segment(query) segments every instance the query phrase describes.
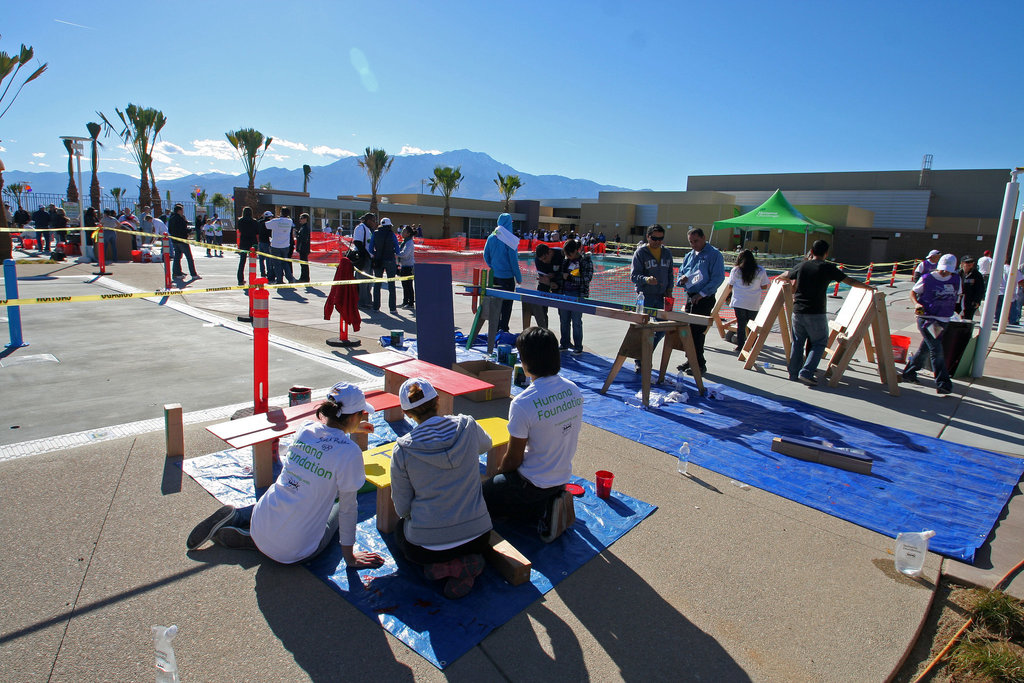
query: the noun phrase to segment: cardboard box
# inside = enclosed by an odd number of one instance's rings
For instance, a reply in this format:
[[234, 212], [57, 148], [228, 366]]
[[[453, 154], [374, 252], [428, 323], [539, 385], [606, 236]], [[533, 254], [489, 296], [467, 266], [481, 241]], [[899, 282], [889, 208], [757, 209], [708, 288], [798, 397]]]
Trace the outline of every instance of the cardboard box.
[[469, 400], [480, 402], [509, 397], [512, 378], [512, 368], [485, 360], [462, 361], [453, 365], [452, 370], [471, 376], [494, 385], [493, 389], [474, 392], [463, 395]]
[[863, 474], [871, 474], [873, 458], [869, 454], [836, 447], [828, 446], [820, 442], [804, 439], [789, 437], [774, 437], [772, 445], [772, 451], [800, 459]]

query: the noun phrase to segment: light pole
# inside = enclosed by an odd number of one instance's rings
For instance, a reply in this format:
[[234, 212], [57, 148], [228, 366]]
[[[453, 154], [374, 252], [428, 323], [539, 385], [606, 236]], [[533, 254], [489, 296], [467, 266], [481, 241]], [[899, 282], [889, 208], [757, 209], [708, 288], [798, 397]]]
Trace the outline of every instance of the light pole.
[[75, 155], [77, 166], [78, 185], [79, 191], [78, 214], [78, 218], [80, 230], [80, 257], [88, 263], [88, 258], [86, 252], [86, 232], [84, 228], [84, 213], [83, 209], [84, 187], [82, 183], [81, 160], [84, 149], [84, 142], [91, 140], [91, 138], [78, 136], [61, 136], [61, 140], [69, 140], [72, 144], [72, 149]]

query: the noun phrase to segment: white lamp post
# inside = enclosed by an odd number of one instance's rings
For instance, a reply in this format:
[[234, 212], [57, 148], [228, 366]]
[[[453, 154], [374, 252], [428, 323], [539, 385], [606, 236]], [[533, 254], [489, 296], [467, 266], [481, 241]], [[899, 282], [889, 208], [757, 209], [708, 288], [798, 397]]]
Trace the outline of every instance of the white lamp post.
[[78, 216], [80, 231], [80, 245], [81, 251], [80, 260], [88, 262], [86, 251], [86, 232], [84, 228], [84, 216], [83, 205], [84, 187], [82, 183], [81, 160], [84, 149], [84, 142], [91, 140], [91, 138], [78, 136], [61, 136], [61, 140], [69, 140], [72, 144], [72, 150], [76, 158], [79, 194], [78, 211]]

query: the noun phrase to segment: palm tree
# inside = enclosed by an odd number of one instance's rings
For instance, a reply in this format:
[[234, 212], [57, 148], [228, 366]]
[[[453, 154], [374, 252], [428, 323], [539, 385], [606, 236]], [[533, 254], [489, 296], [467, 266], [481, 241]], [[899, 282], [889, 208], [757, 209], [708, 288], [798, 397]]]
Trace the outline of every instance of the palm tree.
[[75, 203], [79, 201], [78, 189], [74, 179], [74, 168], [73, 164], [74, 156], [74, 142], [69, 139], [63, 139], [63, 143], [68, 153], [68, 165], [69, 183], [67, 189], [67, 201]]
[[86, 123], [91, 138], [92, 154], [92, 176], [90, 188], [90, 197], [91, 205], [99, 210], [101, 199], [101, 190], [98, 178], [98, 147], [102, 145], [98, 141], [98, 137], [103, 128], [100, 124], [93, 122]]
[[152, 204], [151, 188], [153, 151], [156, 140], [167, 120], [163, 113], [153, 108], [144, 108], [130, 103], [123, 112], [115, 108], [120, 124], [120, 130], [102, 113], [98, 111], [108, 135], [112, 130], [125, 144], [140, 168], [140, 182], [139, 203], [143, 206]]
[[24, 192], [24, 184], [19, 182], [8, 184], [3, 190], [14, 199], [18, 208], [22, 208], [21, 200], [21, 196]]
[[308, 184], [312, 174], [312, 169], [310, 165], [304, 164], [302, 168], [303, 172], [303, 192], [308, 194]]
[[494, 181], [504, 198], [504, 212], [509, 214], [511, 201], [514, 194], [522, 187], [522, 183], [518, 175], [514, 175], [502, 176], [500, 171]]
[[[455, 168], [438, 166], [433, 170], [433, 176], [430, 180], [430, 188], [431, 194], [439, 190], [444, 199], [442, 238], [446, 239], [450, 237], [450, 197], [457, 190], [463, 179], [461, 172], [461, 166]], [[468, 231], [467, 233], [467, 249], [468, 247]]]
[[[0, 50], [0, 85], [10, 76], [10, 80], [0, 93], [0, 106], [4, 106], [4, 101], [7, 100], [6, 106], [0, 113], [0, 119], [6, 114], [26, 84], [41, 76], [48, 66], [44, 63], [24, 80], [8, 100], [8, 96], [11, 87], [17, 79], [20, 69], [32, 59], [34, 54], [33, 47], [22, 44], [20, 51], [17, 55], [11, 56]], [[0, 260], [5, 260], [11, 258], [12, 254], [11, 232], [0, 231]], [[0, 210], [0, 228], [8, 228], [8, 222], [5, 210]], [[0, 187], [3, 187], [3, 172], [6, 168], [0, 159]]]
[[115, 198], [118, 215], [121, 211], [121, 203], [122, 197], [124, 197], [126, 192], [125, 188], [115, 187], [109, 190], [110, 195]]
[[371, 192], [370, 213], [377, 214], [378, 202], [378, 190], [381, 179], [389, 170], [394, 160], [394, 156], [389, 156], [385, 150], [367, 147], [363, 157], [358, 159], [358, 163], [366, 172], [371, 184]]
[[207, 202], [207, 192], [197, 186], [192, 193], [198, 209], [198, 207], [205, 207]]
[[227, 210], [230, 206], [230, 200], [222, 194], [218, 192], [219, 193], [214, 193], [211, 199], [211, 203], [218, 212], [222, 209]]
[[152, 158], [150, 158], [148, 163], [151, 188], [152, 208], [153, 215], [159, 215], [162, 207], [159, 192], [156, 184], [155, 177], [152, 165]]
[[259, 131], [249, 128], [244, 128], [236, 131], [230, 131], [226, 133], [227, 140], [236, 149], [243, 164], [244, 169], [248, 177], [248, 186], [246, 204], [256, 211], [258, 207], [257, 197], [255, 189], [255, 176], [260, 162], [272, 142], [272, 137], [266, 137]]

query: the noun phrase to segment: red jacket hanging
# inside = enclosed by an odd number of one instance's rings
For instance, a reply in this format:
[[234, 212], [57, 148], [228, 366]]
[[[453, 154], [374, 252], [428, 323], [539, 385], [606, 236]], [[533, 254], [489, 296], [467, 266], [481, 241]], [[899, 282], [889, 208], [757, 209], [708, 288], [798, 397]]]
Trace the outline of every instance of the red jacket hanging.
[[[324, 320], [331, 320], [332, 310], [337, 310], [342, 320], [354, 331], [359, 331], [361, 322], [360, 313], [358, 307], [358, 285], [333, 285], [327, 298], [324, 310]], [[354, 270], [352, 262], [346, 257], [342, 257], [334, 276], [334, 281], [354, 280]]]

